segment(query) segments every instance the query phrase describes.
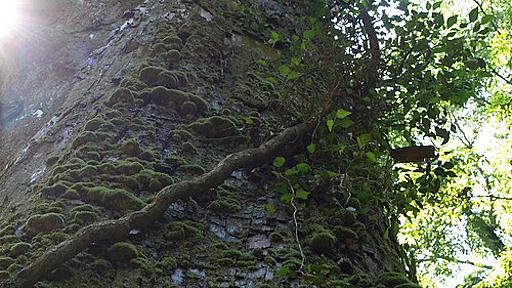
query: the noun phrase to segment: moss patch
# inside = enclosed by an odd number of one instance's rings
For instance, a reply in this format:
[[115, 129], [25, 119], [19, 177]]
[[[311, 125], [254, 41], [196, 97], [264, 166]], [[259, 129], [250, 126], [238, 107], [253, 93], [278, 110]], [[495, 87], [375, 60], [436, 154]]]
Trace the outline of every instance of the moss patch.
[[113, 244], [108, 250], [108, 258], [112, 261], [118, 263], [125, 263], [130, 260], [137, 257], [139, 253], [138, 253], [137, 249], [133, 244], [126, 242], [120, 242]]
[[49, 213], [45, 214], [41, 214], [30, 217], [25, 225], [25, 229], [29, 235], [36, 235], [40, 233], [48, 233], [55, 230], [62, 228], [65, 224], [63, 215], [56, 213]]

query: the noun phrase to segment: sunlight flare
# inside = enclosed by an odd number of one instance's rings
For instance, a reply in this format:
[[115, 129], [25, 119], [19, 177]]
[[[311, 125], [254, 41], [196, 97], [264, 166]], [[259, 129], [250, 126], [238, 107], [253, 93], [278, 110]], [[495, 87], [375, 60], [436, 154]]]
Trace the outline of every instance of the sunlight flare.
[[18, 1], [1, 1], [4, 2], [0, 4], [0, 39], [11, 33], [16, 25], [19, 19], [18, 6]]

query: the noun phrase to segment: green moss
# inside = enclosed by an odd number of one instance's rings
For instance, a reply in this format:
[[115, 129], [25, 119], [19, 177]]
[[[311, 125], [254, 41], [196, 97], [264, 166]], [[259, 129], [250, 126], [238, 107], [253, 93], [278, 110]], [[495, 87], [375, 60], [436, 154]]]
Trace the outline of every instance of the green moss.
[[331, 253], [335, 246], [336, 240], [336, 236], [330, 231], [323, 227], [319, 226], [319, 229], [313, 232], [309, 239], [309, 243], [312, 249], [315, 253], [322, 254], [327, 254]]
[[129, 77], [128, 78], [124, 78], [120, 83], [120, 87], [124, 87], [133, 91], [139, 91], [144, 89], [148, 87], [147, 85], [138, 79], [137, 79]]
[[269, 236], [270, 240], [275, 243], [280, 243], [284, 242], [285, 238], [285, 236], [281, 233], [277, 231], [273, 231]]
[[97, 220], [98, 219], [98, 215], [94, 212], [86, 211], [79, 211], [74, 214], [74, 219], [77, 223], [82, 225], [91, 223]]
[[[143, 68], [140, 72], [140, 77], [142, 81], [151, 86], [161, 86], [172, 89], [184, 86], [187, 82], [187, 78], [185, 73], [177, 71], [170, 71], [161, 67], [150, 66]], [[169, 50], [168, 54], [169, 52], [172, 57], [179, 57], [179, 51], [177, 56], [173, 54]]]
[[196, 115], [197, 113], [197, 107], [195, 103], [191, 101], [185, 101], [180, 107], [180, 111], [182, 115]]
[[106, 273], [107, 272], [112, 269], [112, 264], [108, 261], [104, 259], [97, 259], [93, 261], [91, 264], [91, 268], [95, 271], [101, 275]]
[[189, 125], [186, 128], [194, 134], [200, 136], [207, 138], [219, 138], [233, 136], [238, 135], [239, 133], [234, 123], [230, 120], [226, 118], [218, 116], [212, 116], [214, 117], [200, 119]]
[[32, 249], [32, 245], [28, 243], [24, 242], [19, 242], [15, 244], [13, 244], [10, 248], [10, 255], [14, 257], [16, 257], [22, 255], [26, 253]]
[[173, 67], [177, 65], [180, 62], [181, 56], [180, 52], [177, 50], [174, 49], [167, 51], [164, 56], [165, 61], [166, 63], [169, 67]]
[[142, 151], [138, 143], [134, 140], [127, 140], [129, 141], [125, 141], [121, 146], [120, 149], [122, 153], [130, 157], [138, 157], [142, 152]]
[[48, 213], [46, 214], [42, 214], [31, 216], [27, 221], [25, 225], [26, 232], [30, 235], [36, 235], [40, 233], [48, 233], [55, 230], [62, 228], [65, 224], [63, 215], [56, 213]]
[[176, 172], [186, 174], [193, 175], [202, 174], [206, 172], [205, 168], [202, 167], [198, 165], [193, 164], [189, 164], [187, 165], [183, 165], [179, 167], [176, 171]]
[[41, 192], [44, 196], [50, 196], [57, 197], [61, 195], [66, 192], [66, 190], [70, 187], [68, 186], [70, 183], [66, 181], [60, 181], [50, 186], [47, 186], [42, 189]]
[[182, 148], [183, 154], [190, 155], [194, 155], [198, 153], [197, 149], [194, 144], [193, 145], [190, 141], [186, 141], [188, 142], [183, 143]]
[[68, 189], [67, 191], [60, 196], [62, 198], [72, 200], [78, 200], [80, 199], [80, 195], [77, 191], [72, 189]]
[[144, 270], [146, 272], [152, 272], [154, 269], [155, 268], [153, 263], [148, 259], [144, 257], [138, 257], [130, 260], [130, 265], [131, 267]]
[[341, 209], [339, 210], [338, 210], [335, 216], [338, 221], [339, 219], [340, 223], [339, 224], [346, 226], [351, 226], [355, 223], [356, 219], [354, 213], [353, 213], [350, 211], [345, 209]]
[[105, 104], [111, 107], [119, 103], [134, 104], [135, 100], [134, 93], [130, 90], [124, 87], [120, 87], [114, 91], [108, 100]]
[[407, 278], [406, 278], [404, 274], [396, 272], [387, 272], [382, 274], [381, 274], [379, 278], [379, 282], [387, 287], [395, 287], [402, 284], [409, 284], [412, 282]]
[[177, 221], [172, 223], [168, 225], [168, 230], [165, 235], [168, 240], [178, 242], [186, 239], [193, 240], [199, 240], [205, 237], [203, 232], [207, 229], [201, 224], [196, 222], [190, 221]]
[[179, 109], [184, 102], [188, 101], [193, 102], [196, 106], [198, 115], [208, 111], [208, 104], [202, 98], [197, 96], [180, 90], [172, 89], [167, 88], [162, 86], [158, 86], [151, 89], [145, 91], [141, 93], [141, 97], [146, 104], [153, 104], [166, 107], [173, 109]]
[[82, 190], [83, 195], [82, 196], [92, 203], [111, 209], [119, 211], [129, 211], [141, 209], [144, 205], [144, 202], [137, 197], [127, 191], [123, 189], [113, 189], [100, 186], [95, 187], [87, 188]]
[[341, 226], [336, 226], [333, 230], [333, 231], [337, 238], [338, 239], [342, 241], [350, 239], [358, 239], [358, 236], [356, 232], [349, 228]]
[[108, 258], [112, 261], [118, 263], [125, 263], [130, 260], [137, 257], [139, 253], [138, 253], [137, 249], [133, 244], [126, 242], [120, 242], [113, 244], [108, 250]]
[[167, 272], [174, 271], [177, 267], [177, 261], [175, 257], [166, 257], [161, 260], [160, 265], [165, 272]]
[[14, 259], [10, 257], [4, 256], [0, 256], [0, 270], [8, 268], [8, 267], [14, 263]]
[[241, 209], [241, 206], [239, 202], [234, 199], [230, 198], [221, 198], [212, 202], [208, 207], [211, 211], [221, 214], [226, 214], [233, 213]]
[[51, 155], [53, 156], [49, 156], [46, 161], [46, 165], [49, 167], [53, 166], [54, 165], [59, 161], [60, 157], [61, 156], [55, 155]]
[[7, 244], [16, 242], [18, 239], [18, 237], [14, 235], [7, 235], [0, 237], [0, 244]]
[[178, 49], [182, 47], [183, 45], [182, 39], [178, 37], [173, 35], [172, 35], [165, 37], [162, 41], [165, 45], [169, 45], [175, 49]]

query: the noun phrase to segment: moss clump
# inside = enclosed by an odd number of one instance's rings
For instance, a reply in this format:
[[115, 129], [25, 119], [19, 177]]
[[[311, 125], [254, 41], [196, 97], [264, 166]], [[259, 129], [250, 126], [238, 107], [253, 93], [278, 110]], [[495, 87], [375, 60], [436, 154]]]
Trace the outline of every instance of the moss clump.
[[205, 229], [204, 225], [196, 222], [190, 221], [180, 221], [174, 222], [168, 225], [168, 230], [165, 235], [168, 240], [177, 242], [188, 239], [191, 240], [199, 240], [204, 238], [204, 233]]
[[48, 213], [46, 214], [42, 214], [31, 216], [27, 221], [25, 225], [26, 230], [29, 235], [36, 235], [40, 233], [48, 233], [61, 228], [64, 227], [65, 221], [64, 223], [64, 218], [62, 214], [54, 213]]
[[226, 214], [233, 213], [241, 209], [241, 206], [239, 202], [234, 199], [230, 198], [221, 198], [214, 201], [208, 206], [209, 210], [219, 214]]
[[0, 280], [4, 280], [9, 279], [10, 275], [11, 274], [7, 271], [4, 270], [0, 271]]
[[285, 236], [281, 233], [277, 231], [273, 231], [269, 236], [270, 240], [275, 243], [280, 243], [284, 242], [285, 238]]
[[177, 71], [170, 71], [166, 69], [159, 67], [151, 66], [143, 68], [140, 72], [140, 77], [142, 81], [151, 86], [161, 86], [172, 89], [180, 87], [186, 85], [187, 81], [187, 78], [185, 73]]
[[135, 175], [135, 179], [138, 185], [139, 190], [151, 192], [156, 192], [160, 190], [164, 187], [174, 183], [174, 179], [170, 176], [166, 174], [157, 172], [147, 169], [146, 169]]
[[350, 239], [358, 239], [358, 236], [356, 232], [349, 228], [341, 226], [336, 226], [333, 230], [333, 231], [337, 238], [338, 239], [342, 241]]
[[144, 202], [137, 197], [127, 191], [123, 189], [113, 189], [100, 186], [95, 187], [84, 187], [81, 192], [82, 192], [82, 196], [92, 203], [111, 209], [119, 211], [129, 211], [141, 209], [144, 205]]
[[195, 103], [191, 101], [185, 101], [180, 107], [180, 111], [182, 115], [196, 115], [197, 111], [197, 107]]
[[181, 56], [180, 52], [177, 50], [174, 49], [167, 51], [164, 56], [165, 61], [169, 67], [174, 67], [180, 62]]
[[91, 264], [91, 268], [95, 271], [100, 274], [104, 274], [113, 268], [111, 263], [108, 261], [104, 259], [97, 259], [92, 262]]
[[130, 78], [125, 78], [120, 82], [120, 86], [131, 90], [134, 91], [140, 91], [148, 87], [147, 85], [138, 79], [133, 78], [129, 77]]
[[14, 257], [16, 257], [25, 254], [32, 249], [32, 245], [28, 243], [24, 242], [19, 242], [15, 244], [13, 244], [10, 248], [10, 255]]
[[162, 259], [162, 260], [159, 264], [165, 272], [174, 271], [177, 267], [177, 261], [175, 257], [166, 257]]
[[13, 258], [5, 256], [1, 256], [0, 259], [0, 270], [6, 269], [7, 268], [15, 262]]
[[84, 131], [95, 131], [99, 129], [103, 125], [107, 123], [102, 117], [95, 117], [87, 122], [84, 128]]
[[65, 193], [69, 186], [69, 182], [64, 181], [60, 181], [50, 186], [47, 186], [42, 189], [41, 192], [44, 196], [50, 196], [57, 197]]
[[113, 244], [108, 250], [108, 257], [112, 262], [121, 263], [125, 263], [130, 260], [137, 257], [139, 253], [138, 253], [137, 249], [133, 244], [126, 242], [120, 242]]
[[322, 254], [328, 254], [332, 253], [336, 243], [337, 239], [335, 235], [329, 230], [321, 226], [317, 226], [313, 233], [309, 238], [309, 243], [312, 249], [315, 253]]
[[50, 156], [49, 156], [46, 161], [46, 165], [49, 167], [53, 166], [54, 165], [60, 160], [60, 156], [54, 155]]
[[77, 191], [72, 189], [68, 189], [65, 193], [63, 193], [60, 197], [64, 199], [75, 200], [76, 200], [80, 199], [80, 195]]
[[193, 134], [207, 138], [220, 138], [238, 135], [239, 133], [234, 123], [230, 120], [226, 118], [218, 116], [213, 116], [213, 117], [201, 119], [196, 121], [190, 125], [186, 126], [187, 130], [191, 131]]
[[98, 215], [94, 212], [86, 211], [79, 211], [74, 214], [74, 218], [75, 222], [82, 225], [91, 223], [97, 220], [98, 219]]
[[150, 274], [154, 271], [155, 267], [153, 263], [148, 259], [143, 257], [136, 257], [138, 258], [131, 259], [129, 263], [131, 267], [138, 269], [142, 269], [145, 272]]
[[176, 172], [186, 174], [193, 175], [202, 174], [206, 172], [205, 168], [202, 167], [198, 165], [192, 164], [186, 164], [188, 165], [183, 165], [179, 167], [176, 171]]
[[165, 45], [168, 45], [174, 49], [180, 49], [183, 45], [183, 41], [177, 36], [172, 35], [164, 38], [162, 41]]
[[196, 106], [198, 115], [208, 111], [208, 104], [202, 98], [197, 96], [180, 90], [172, 89], [167, 88], [162, 86], [158, 86], [151, 89], [145, 91], [141, 93], [141, 97], [146, 104], [153, 104], [166, 107], [173, 109], [179, 109], [184, 102], [188, 101], [193, 102]]
[[121, 145], [120, 149], [122, 153], [130, 157], [138, 157], [142, 152], [142, 150], [139, 145], [135, 140], [129, 140], [127, 141], [126, 141]]
[[124, 87], [120, 87], [114, 91], [108, 100], [105, 104], [111, 107], [118, 103], [134, 104], [135, 103], [135, 99], [134, 94], [130, 89]]
[[391, 287], [392, 288], [402, 284], [414, 284], [407, 278], [406, 278], [404, 274], [396, 272], [387, 272], [382, 274], [381, 274], [379, 278], [379, 282], [387, 287]]

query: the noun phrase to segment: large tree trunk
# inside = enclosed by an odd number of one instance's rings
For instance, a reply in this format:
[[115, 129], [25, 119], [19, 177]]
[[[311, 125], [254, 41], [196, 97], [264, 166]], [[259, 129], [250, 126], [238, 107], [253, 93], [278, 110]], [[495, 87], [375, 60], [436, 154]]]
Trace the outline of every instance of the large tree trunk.
[[0, 277], [9, 279], [6, 286], [17, 284], [27, 287], [38, 281], [53, 287], [300, 287], [396, 287], [414, 287], [407, 279], [394, 234], [378, 201], [362, 203], [343, 189], [343, 178], [318, 184], [304, 206], [282, 200], [271, 165], [274, 156], [282, 155], [297, 161], [306, 154], [303, 138], [312, 135], [316, 123], [305, 123], [291, 130], [284, 130], [300, 121], [285, 113], [288, 103], [278, 103], [274, 85], [266, 79], [272, 68], [262, 68], [256, 61], [279, 62], [286, 52], [265, 44], [268, 31], [277, 30], [283, 35], [297, 34], [302, 24], [296, 19], [308, 13], [301, 1], [164, 1], [150, 0], [138, 6], [140, 1], [101, 1], [89, 1], [56, 6], [49, 10], [28, 11], [42, 18], [27, 35], [42, 42], [24, 41], [22, 50], [5, 49], [14, 55], [6, 67], [8, 79], [3, 97], [0, 150], [2, 170], [0, 253]]

